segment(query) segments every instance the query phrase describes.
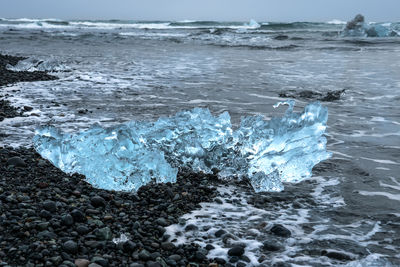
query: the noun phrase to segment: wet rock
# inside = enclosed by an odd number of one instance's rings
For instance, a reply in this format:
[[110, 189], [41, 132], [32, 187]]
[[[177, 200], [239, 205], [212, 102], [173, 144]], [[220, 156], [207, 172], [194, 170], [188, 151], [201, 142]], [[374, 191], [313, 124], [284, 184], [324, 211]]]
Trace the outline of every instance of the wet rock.
[[329, 257], [329, 258], [341, 261], [349, 261], [353, 260], [352, 257], [344, 253], [337, 251], [329, 251], [323, 250], [322, 252], [321, 250], [321, 255], [324, 256]]
[[227, 232], [225, 230], [221, 229], [215, 232], [215, 236], [218, 238], [225, 234]]
[[90, 201], [93, 206], [97, 208], [98, 207], [104, 206], [106, 205], [106, 201], [101, 196], [95, 195], [97, 196], [92, 197]]
[[63, 244], [63, 248], [66, 252], [74, 254], [78, 252], [78, 247], [77, 243], [71, 240], [68, 241], [67, 241]]
[[139, 254], [139, 259], [140, 259], [144, 261], [146, 261], [152, 259], [152, 258], [149, 252], [148, 251], [144, 249], [145, 250], [140, 251]]
[[162, 267], [162, 266], [159, 262], [153, 261], [147, 261], [146, 264], [147, 267]]
[[215, 248], [213, 245], [209, 244], [208, 243], [205, 247], [206, 250], [211, 250]]
[[289, 37], [286, 35], [279, 35], [273, 38], [276, 40], [287, 40]]
[[277, 244], [276, 243], [276, 242], [269, 241], [265, 241], [262, 248], [265, 250], [274, 252], [276, 251], [278, 251], [282, 248]]
[[97, 264], [103, 267], [108, 267], [109, 265], [108, 261], [102, 257], [100, 257], [96, 256], [92, 258], [91, 261], [92, 262]]
[[56, 212], [57, 209], [56, 204], [55, 202], [50, 200], [45, 200], [47, 201], [43, 202], [43, 208], [48, 211], [51, 212]]
[[193, 224], [190, 224], [186, 226], [185, 229], [186, 232], [191, 231], [197, 231], [198, 229], [198, 227], [197, 226]]
[[165, 227], [166, 226], [170, 225], [169, 224], [164, 218], [158, 218], [156, 221], [157, 224]]
[[98, 229], [96, 232], [96, 237], [100, 240], [111, 240], [112, 238], [112, 232], [110, 228], [108, 227], [103, 227], [105, 228]]
[[63, 215], [61, 218], [61, 223], [66, 226], [69, 226], [73, 225], [74, 221], [72, 216], [70, 214], [65, 214], [67, 215]]
[[74, 262], [77, 267], [88, 267], [90, 263], [90, 261], [86, 259], [76, 259], [75, 262]]
[[174, 244], [170, 242], [165, 242], [161, 243], [161, 248], [168, 251], [174, 250], [176, 248]]
[[123, 247], [124, 251], [128, 252], [132, 252], [136, 249], [137, 245], [137, 244], [131, 241], [126, 241], [128, 242], [123, 243]]
[[74, 220], [74, 221], [79, 222], [85, 222], [86, 220], [85, 214], [80, 210], [79, 209], [75, 209], [70, 213]]
[[195, 256], [195, 258], [196, 260], [201, 262], [206, 260], [207, 258], [205, 254], [201, 251], [196, 251]]
[[27, 165], [23, 159], [17, 156], [13, 157], [7, 160], [7, 165], [11, 166], [22, 167], [26, 167]]
[[286, 237], [286, 238], [291, 236], [291, 234], [290, 230], [289, 230], [280, 224], [275, 224], [269, 231], [275, 235], [282, 237]]
[[76, 231], [81, 235], [85, 235], [86, 234], [90, 231], [88, 227], [84, 225], [80, 225], [76, 227]]
[[242, 246], [236, 246], [232, 247], [232, 248], [228, 250], [228, 255], [231, 256], [237, 256], [239, 257], [243, 255], [245, 251], [244, 247]]

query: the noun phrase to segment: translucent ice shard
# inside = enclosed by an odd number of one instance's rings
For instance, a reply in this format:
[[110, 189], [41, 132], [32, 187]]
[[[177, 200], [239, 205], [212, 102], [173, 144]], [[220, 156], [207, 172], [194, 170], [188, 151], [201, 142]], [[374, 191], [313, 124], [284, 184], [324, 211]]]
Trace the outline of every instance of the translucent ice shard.
[[330, 157], [331, 153], [325, 152], [326, 140], [323, 136], [326, 126], [328, 111], [317, 102], [307, 105], [302, 113], [293, 112], [294, 101], [289, 101], [278, 104], [289, 104], [288, 110], [282, 118], [274, 118], [268, 121], [261, 116], [243, 117], [239, 129], [233, 130], [229, 114], [226, 112], [214, 117], [208, 109], [197, 108], [190, 111], [179, 112], [173, 117], [161, 118], [154, 122], [133, 121], [114, 127], [104, 129], [97, 125], [86, 131], [75, 134], [64, 133], [53, 127], [43, 127], [38, 129], [34, 138], [34, 147], [42, 156], [67, 173], [79, 173], [85, 175], [88, 182], [98, 188], [129, 191], [135, 191], [154, 178], [156, 182], [175, 182], [178, 168], [185, 167], [198, 171], [209, 173], [217, 171], [220, 178], [229, 179], [240, 179], [247, 177], [257, 192], [266, 191], [283, 191], [283, 182], [298, 182], [312, 175], [311, 170], [315, 164]]
[[358, 14], [355, 18], [347, 23], [345, 29], [341, 32], [341, 36], [346, 37], [392, 37], [399, 36], [396, 28], [397, 24], [392, 27], [391, 23], [387, 23], [379, 24], [373, 23], [367, 24], [364, 19], [364, 15]]
[[52, 72], [65, 71], [69, 71], [70, 69], [55, 58], [50, 58], [45, 60], [41, 60], [34, 58], [28, 58], [18, 62], [15, 66], [9, 65], [6, 66], [8, 70], [15, 71], [27, 71], [31, 72], [36, 71], [45, 71]]

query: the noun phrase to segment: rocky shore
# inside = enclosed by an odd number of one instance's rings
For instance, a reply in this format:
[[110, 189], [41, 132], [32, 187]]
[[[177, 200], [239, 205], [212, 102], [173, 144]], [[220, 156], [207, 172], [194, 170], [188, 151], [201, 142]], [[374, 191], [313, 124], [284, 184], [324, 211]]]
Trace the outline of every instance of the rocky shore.
[[[96, 189], [84, 181], [84, 177], [79, 175], [68, 176], [42, 158], [32, 149], [22, 148], [18, 149], [0, 148], [0, 171], [1, 175], [0, 186], [0, 266], [88, 266], [186, 266], [190, 261], [207, 267], [210, 263], [206, 258], [206, 252], [194, 244], [176, 247], [173, 243], [167, 242], [168, 236], [164, 235], [166, 226], [177, 222], [180, 216], [198, 207], [198, 203], [210, 200], [217, 195], [214, 186], [218, 182], [213, 176], [180, 172], [177, 184], [153, 184], [142, 187], [137, 194], [107, 191]], [[117, 243], [114, 238], [120, 238], [123, 233], [130, 241]]]
[[[178, 217], [199, 207], [199, 203], [210, 201], [217, 196], [216, 185], [220, 183], [214, 175], [194, 174], [183, 170], [179, 173], [177, 183], [173, 184], [152, 184], [142, 187], [137, 194], [99, 190], [84, 181], [85, 177], [78, 175], [69, 176], [45, 160], [31, 148], [22, 148], [0, 147], [0, 266], [77, 266], [81, 267], [116, 266], [236, 266], [219, 259], [210, 260], [206, 258], [207, 252], [194, 243], [177, 246], [168, 241], [165, 227], [176, 223], [185, 224]], [[14, 65], [24, 58], [5, 55], [0, 55], [0, 87], [22, 81], [52, 80], [57, 78], [44, 72], [14, 72], [6, 69], [7, 64]], [[6, 99], [0, 99], [0, 119], [22, 116], [27, 107], [13, 108]]]
[[[0, 54], [0, 91], [1, 87], [19, 82], [45, 81], [50, 80], [54, 80], [58, 78], [43, 71], [35, 71], [31, 72], [27, 71], [22, 71], [18, 72], [9, 70], [7, 69], [7, 65], [15, 66], [19, 61], [25, 59], [24, 57], [20, 57]], [[21, 116], [24, 110], [22, 106], [20, 110], [10, 105], [10, 102], [0, 97], [0, 121], [4, 120], [4, 118], [12, 118], [16, 116]], [[28, 109], [30, 107], [25, 107]]]

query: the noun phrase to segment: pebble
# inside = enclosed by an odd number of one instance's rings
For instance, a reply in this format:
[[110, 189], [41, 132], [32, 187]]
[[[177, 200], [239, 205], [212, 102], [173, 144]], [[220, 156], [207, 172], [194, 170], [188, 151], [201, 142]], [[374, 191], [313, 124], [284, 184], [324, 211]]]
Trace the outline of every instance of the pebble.
[[276, 244], [276, 242], [269, 241], [265, 241], [263, 244], [263, 249], [269, 251], [276, 252], [274, 251], [278, 251], [282, 248], [280, 246]]
[[215, 236], [218, 238], [225, 234], [227, 232], [225, 230], [221, 229], [215, 232]]
[[235, 246], [231, 248], [228, 251], [228, 255], [231, 256], [241, 256], [243, 255], [245, 251], [243, 247], [241, 246]]
[[67, 252], [72, 253], [74, 254], [78, 252], [78, 247], [77, 243], [71, 240], [67, 241], [63, 244], [64, 251], [65, 250]]
[[112, 233], [110, 228], [108, 227], [103, 227], [105, 228], [98, 229], [95, 234], [96, 234], [96, 237], [100, 240], [111, 240], [112, 238]]
[[72, 209], [71, 216], [73, 217], [74, 221], [79, 222], [85, 222], [86, 220], [85, 214], [80, 210], [76, 209], [74, 209], [73, 211]]
[[190, 224], [185, 227], [185, 231], [188, 231], [186, 232], [191, 231], [197, 231], [198, 229], [198, 227], [197, 226], [193, 224]]
[[91, 204], [95, 207], [97, 208], [98, 207], [104, 206], [106, 205], [106, 201], [100, 196], [97, 195], [95, 196], [90, 199]]
[[50, 200], [45, 200], [47, 201], [43, 202], [43, 208], [48, 211], [51, 212], [56, 212], [57, 209], [56, 204], [55, 202]]
[[161, 244], [161, 248], [165, 250], [170, 251], [176, 248], [176, 247], [173, 243], [169, 242], [164, 242]]
[[7, 164], [10, 165], [18, 167], [26, 167], [27, 165], [23, 159], [17, 156], [13, 157], [7, 160]]
[[65, 214], [67, 215], [63, 215], [61, 218], [61, 223], [66, 226], [70, 226], [73, 225], [74, 221], [73, 217], [69, 214]]
[[280, 224], [275, 224], [269, 231], [275, 235], [282, 237], [286, 237], [286, 238], [291, 236], [291, 234], [290, 230], [289, 230], [282, 225]]
[[77, 267], [88, 267], [90, 263], [90, 261], [86, 259], [76, 259], [75, 262], [74, 262]]

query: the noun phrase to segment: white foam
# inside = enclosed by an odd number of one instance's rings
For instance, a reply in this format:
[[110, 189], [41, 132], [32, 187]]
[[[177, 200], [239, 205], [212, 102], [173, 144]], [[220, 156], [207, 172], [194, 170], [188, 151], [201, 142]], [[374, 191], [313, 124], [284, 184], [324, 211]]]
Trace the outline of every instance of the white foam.
[[360, 260], [353, 261], [343, 265], [341, 266], [348, 267], [390, 267], [394, 266], [387, 260], [383, 258], [383, 255], [375, 253], [373, 254], [371, 254], [364, 258]]
[[331, 20], [325, 23], [327, 23], [327, 24], [342, 25], [347, 24], [347, 22], [345, 21], [340, 20], [336, 19], [332, 19], [334, 20]]
[[376, 192], [362, 191], [358, 191], [359, 194], [366, 196], [383, 196], [388, 198], [392, 200], [395, 200], [400, 201], [400, 194], [394, 194], [386, 192]]
[[384, 164], [390, 164], [399, 165], [400, 163], [392, 161], [392, 160], [376, 159], [369, 158], [365, 157], [359, 157], [363, 159], [372, 161], [377, 163]]

